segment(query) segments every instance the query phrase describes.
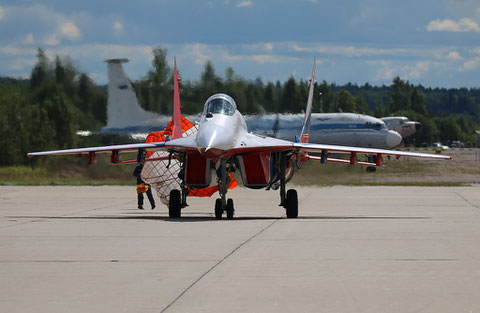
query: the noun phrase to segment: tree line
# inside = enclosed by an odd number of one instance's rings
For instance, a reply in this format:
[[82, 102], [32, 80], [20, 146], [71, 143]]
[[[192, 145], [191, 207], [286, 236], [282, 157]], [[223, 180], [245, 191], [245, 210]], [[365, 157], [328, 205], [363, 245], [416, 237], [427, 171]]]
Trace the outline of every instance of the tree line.
[[[48, 149], [59, 149], [97, 143], [98, 139], [83, 139], [76, 136], [75, 131], [79, 129], [97, 130], [106, 124], [107, 86], [97, 84], [85, 73], [76, 68], [73, 61], [68, 57], [49, 59], [42, 49], [38, 49], [37, 60], [28, 79], [19, 79], [0, 77], [0, 165], [33, 164], [36, 160], [26, 158], [26, 152]], [[447, 143], [453, 140], [461, 140], [470, 145], [479, 145], [479, 139], [474, 130], [480, 129], [480, 88], [430, 88], [415, 86], [395, 76], [390, 86], [379, 86], [348, 84], [341, 86], [324, 81], [316, 82], [313, 103], [314, 112], [357, 112], [379, 117], [396, 115], [405, 116], [422, 123], [422, 127], [410, 140], [417, 144], [429, 144], [435, 141]], [[227, 68], [223, 76], [217, 75], [212, 61], [207, 61], [199, 78], [180, 82], [182, 107], [185, 114], [193, 114], [201, 112], [205, 100], [214, 93], [222, 92], [231, 95], [235, 100], [240, 111], [245, 114], [282, 113], [299, 113], [303, 111], [308, 94], [308, 80], [296, 80], [292, 75], [284, 82], [265, 82], [260, 78], [248, 80], [236, 74], [232, 67]], [[173, 70], [167, 62], [167, 49], [158, 47], [153, 50], [154, 57], [151, 68], [143, 78], [132, 82], [140, 104], [145, 110], [168, 115], [172, 114]]]

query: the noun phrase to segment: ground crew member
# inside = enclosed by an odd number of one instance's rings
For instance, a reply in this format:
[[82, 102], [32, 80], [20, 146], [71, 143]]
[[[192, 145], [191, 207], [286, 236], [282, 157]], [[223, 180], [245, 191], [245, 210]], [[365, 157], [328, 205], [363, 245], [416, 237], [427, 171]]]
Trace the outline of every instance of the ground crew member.
[[137, 179], [137, 185], [138, 205], [138, 209], [144, 209], [143, 206], [144, 197], [143, 195], [144, 191], [146, 193], [148, 198], [151, 205], [151, 207], [152, 211], [155, 207], [155, 203], [150, 186], [150, 185], [145, 183], [141, 177], [141, 174], [145, 160], [143, 158], [135, 168], [133, 174]]

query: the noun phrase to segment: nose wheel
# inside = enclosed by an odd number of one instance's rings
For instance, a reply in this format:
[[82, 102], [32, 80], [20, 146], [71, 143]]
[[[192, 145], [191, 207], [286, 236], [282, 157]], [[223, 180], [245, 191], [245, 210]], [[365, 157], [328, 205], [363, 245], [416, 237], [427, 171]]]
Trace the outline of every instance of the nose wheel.
[[221, 219], [223, 214], [222, 202], [220, 198], [217, 198], [215, 202], [215, 218], [217, 219]]
[[234, 206], [233, 199], [229, 198], [226, 203], [224, 207], [222, 204], [222, 198], [217, 198], [215, 204], [215, 218], [217, 219], [221, 219], [224, 211], [226, 214], [227, 219], [233, 219], [234, 215]]

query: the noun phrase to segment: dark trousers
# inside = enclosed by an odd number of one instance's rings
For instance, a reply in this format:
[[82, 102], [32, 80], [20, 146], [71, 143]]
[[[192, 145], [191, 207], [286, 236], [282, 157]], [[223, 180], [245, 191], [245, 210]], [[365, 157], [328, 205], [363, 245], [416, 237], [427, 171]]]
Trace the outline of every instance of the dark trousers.
[[[151, 188], [149, 188], [146, 192], [147, 196], [152, 207], [156, 206], [155, 205], [155, 202], [152, 193]], [[138, 206], [143, 206], [144, 198], [143, 193], [139, 193], [138, 196]]]

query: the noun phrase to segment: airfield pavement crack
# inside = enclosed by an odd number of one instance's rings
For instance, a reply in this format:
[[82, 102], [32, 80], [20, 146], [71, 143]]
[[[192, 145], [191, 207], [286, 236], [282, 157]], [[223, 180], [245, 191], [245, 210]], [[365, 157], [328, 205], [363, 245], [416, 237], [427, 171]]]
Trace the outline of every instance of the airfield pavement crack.
[[474, 204], [464, 197], [464, 196], [457, 192], [454, 193], [456, 194], [461, 198], [467, 203], [471, 206], [475, 208], [480, 210], [480, 206]]
[[18, 226], [23, 225], [34, 222], [39, 222], [50, 219], [65, 217], [72, 215], [96, 211], [99, 210], [111, 208], [120, 205], [124, 205], [135, 202], [135, 200], [134, 200], [123, 203], [110, 205], [102, 207], [97, 208], [89, 209], [82, 211], [70, 213], [65, 213], [67, 214], [60, 215], [53, 217], [45, 217], [34, 219], [24, 222], [11, 225], [8, 225], [0, 226], [0, 228], [6, 228]]
[[191, 289], [201, 280], [207, 275], [231, 256], [237, 251], [245, 245], [261, 234], [281, 219], [282, 217], [276, 219], [265, 227], [247, 239], [241, 243], [225, 256], [204, 273], [199, 277], [191, 284], [184, 290], [172, 301], [163, 309], [162, 309], [160, 313], [164, 313], [166, 311], [180, 299], [184, 295]]

